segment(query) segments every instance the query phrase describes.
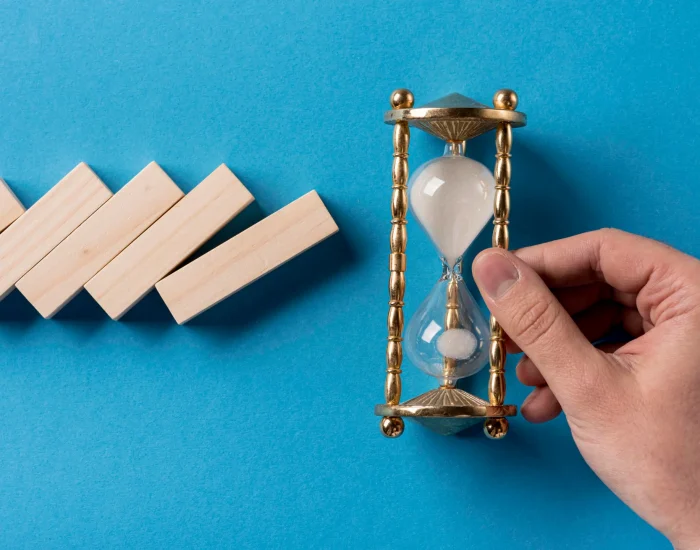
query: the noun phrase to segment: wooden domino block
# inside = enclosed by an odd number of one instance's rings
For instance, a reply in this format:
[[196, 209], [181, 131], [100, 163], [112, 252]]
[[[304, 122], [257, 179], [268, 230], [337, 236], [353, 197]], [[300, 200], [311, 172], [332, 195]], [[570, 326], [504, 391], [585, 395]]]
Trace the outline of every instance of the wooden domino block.
[[222, 244], [159, 282], [155, 286], [179, 325], [186, 322], [257, 279], [338, 231], [338, 227], [316, 192], [312, 191]]
[[88, 281], [185, 195], [180, 189], [156, 163], [152, 162], [138, 174], [16, 283], [16, 287], [40, 313], [45, 318], [50, 318], [78, 293]]
[[0, 233], [25, 212], [25, 210], [23, 206], [3, 179], [0, 177]]
[[139, 301], [164, 277], [173, 270], [242, 210], [253, 201], [252, 195], [225, 165], [221, 165], [109, 263], [86, 284], [85, 288], [113, 320], [117, 320]]
[[85, 163], [80, 163], [35, 204], [6, 229], [0, 236], [0, 300], [12, 290], [19, 279], [23, 276], [112, 196], [111, 192]]

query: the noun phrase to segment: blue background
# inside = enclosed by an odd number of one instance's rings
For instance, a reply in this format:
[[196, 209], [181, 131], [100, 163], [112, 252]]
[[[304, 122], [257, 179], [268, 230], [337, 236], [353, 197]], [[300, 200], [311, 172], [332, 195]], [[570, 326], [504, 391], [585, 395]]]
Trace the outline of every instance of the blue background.
[[[389, 548], [659, 548], [667, 544], [603, 486], [580, 458], [563, 419], [536, 427], [517, 417], [505, 442], [488, 442], [478, 430], [465, 437], [443, 438], [410, 424], [398, 441], [381, 438], [372, 407], [383, 398], [391, 148], [391, 130], [381, 122], [390, 92], [401, 85], [413, 89], [419, 105], [456, 90], [486, 103], [500, 86], [517, 89], [530, 126], [514, 133], [512, 233], [516, 247], [608, 225], [654, 236], [697, 256], [698, 158], [698, 4], [691, 2], [471, 2], [187, 1], [3, 0], [0, 4], [0, 173], [29, 206], [80, 161], [87, 161], [114, 191], [154, 159], [187, 191], [225, 161], [258, 199], [216, 239], [218, 243], [310, 190], [317, 189], [342, 229], [337, 235], [183, 327], [177, 326], [155, 292], [116, 324], [82, 293], [53, 321], [44, 321], [16, 291], [0, 304], [0, 522], [3, 548]], [[427, 237], [410, 227], [407, 316], [413, 312], [440, 272]], [[413, 168], [442, 151], [435, 139], [414, 131], [411, 160]], [[429, 389], [434, 382], [406, 364], [404, 397]], [[493, 133], [469, 144], [470, 154], [491, 166]], [[508, 401], [520, 404], [527, 391], [516, 381], [510, 360]], [[486, 378], [483, 372], [469, 386], [484, 396]], [[486, 231], [469, 253], [488, 245]]]

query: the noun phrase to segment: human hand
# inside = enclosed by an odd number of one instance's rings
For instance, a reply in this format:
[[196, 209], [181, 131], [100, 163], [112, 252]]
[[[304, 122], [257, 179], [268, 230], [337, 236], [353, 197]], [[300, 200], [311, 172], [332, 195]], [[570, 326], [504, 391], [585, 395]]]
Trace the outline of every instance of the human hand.
[[[700, 261], [658, 242], [609, 228], [508, 253], [494, 248], [483, 252], [473, 262], [473, 275], [488, 307], [509, 336], [508, 351], [525, 353], [516, 370], [520, 382], [536, 388], [522, 405], [522, 415], [533, 423], [551, 420], [563, 410], [581, 455], [605, 484], [641, 517], [668, 537], [677, 550], [700, 550], [700, 308]], [[594, 347], [594, 343], [620, 325], [634, 338], [629, 343]]]

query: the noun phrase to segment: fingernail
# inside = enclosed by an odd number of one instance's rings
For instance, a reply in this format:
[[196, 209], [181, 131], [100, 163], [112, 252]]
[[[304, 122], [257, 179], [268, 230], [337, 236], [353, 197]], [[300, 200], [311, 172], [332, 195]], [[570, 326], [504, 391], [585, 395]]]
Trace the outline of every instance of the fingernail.
[[508, 257], [501, 253], [496, 251], [491, 251], [483, 254], [478, 258], [473, 267], [473, 273], [475, 280], [481, 289], [490, 297], [494, 300], [498, 299], [506, 293], [517, 281], [519, 277], [519, 272], [515, 266]]

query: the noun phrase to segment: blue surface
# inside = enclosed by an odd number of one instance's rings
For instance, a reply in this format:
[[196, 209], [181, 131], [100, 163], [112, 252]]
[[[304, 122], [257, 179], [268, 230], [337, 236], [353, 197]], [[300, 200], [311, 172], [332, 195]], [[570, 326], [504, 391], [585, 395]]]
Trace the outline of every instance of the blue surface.
[[[493, 444], [480, 435], [445, 439], [410, 424], [401, 440], [382, 439], [371, 409], [383, 396], [391, 142], [391, 130], [381, 123], [391, 89], [407, 85], [421, 104], [456, 90], [486, 103], [500, 86], [517, 89], [530, 126], [515, 133], [512, 228], [515, 247], [611, 225], [652, 236], [700, 255], [696, 231], [699, 200], [697, 26], [700, 8], [695, 2], [459, 2], [189, 1], [4, 0], [0, 5], [0, 172], [26, 204], [34, 202], [79, 161], [87, 161], [114, 191], [154, 159], [187, 191], [223, 161], [229, 164], [258, 200], [218, 238], [233, 234], [315, 187], [339, 223], [341, 233], [187, 325], [178, 328], [155, 293], [115, 324], [83, 293], [53, 321], [43, 321], [16, 291], [0, 304], [0, 529], [3, 548], [506, 548], [511, 549], [660, 548], [667, 543], [608, 492], [580, 459], [563, 420], [536, 427], [517, 417], [506, 441]], [[426, 237], [410, 225], [407, 316], [413, 312], [438, 275], [439, 267]], [[428, 135], [413, 133], [413, 167], [439, 153], [440, 145]], [[413, 396], [433, 385], [421, 372], [406, 365], [404, 396]], [[471, 155], [491, 165], [493, 135], [470, 144]], [[508, 399], [519, 404], [526, 394], [515, 378], [510, 361]], [[482, 372], [471, 386], [483, 396], [486, 379]], [[490, 242], [484, 233], [475, 247]]]

